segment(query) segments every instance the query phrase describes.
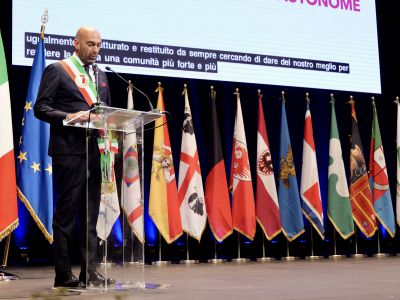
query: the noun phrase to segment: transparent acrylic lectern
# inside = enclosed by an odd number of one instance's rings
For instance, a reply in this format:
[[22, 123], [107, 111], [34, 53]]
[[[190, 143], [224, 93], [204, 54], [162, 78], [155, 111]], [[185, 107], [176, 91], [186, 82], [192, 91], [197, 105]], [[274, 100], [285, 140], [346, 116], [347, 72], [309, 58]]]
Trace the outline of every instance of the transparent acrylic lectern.
[[[144, 199], [143, 136], [144, 126], [162, 116], [161, 113], [130, 110], [103, 106], [98, 106], [82, 114], [87, 116], [88, 122], [76, 122], [79, 117], [64, 122], [64, 126], [73, 126], [80, 130], [86, 130], [87, 160], [86, 211], [86, 245], [86, 288], [96, 290], [145, 288], [144, 267], [145, 260], [144, 253]], [[93, 276], [94, 268], [103, 276], [105, 280], [98, 280], [98, 277]], [[97, 211], [98, 203], [100, 203], [98, 214]]]

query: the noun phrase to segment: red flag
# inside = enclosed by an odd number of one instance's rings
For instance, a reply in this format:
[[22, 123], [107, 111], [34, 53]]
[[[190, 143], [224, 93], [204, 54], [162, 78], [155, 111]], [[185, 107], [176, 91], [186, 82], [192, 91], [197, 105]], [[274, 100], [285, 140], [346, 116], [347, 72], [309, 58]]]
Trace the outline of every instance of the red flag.
[[209, 126], [208, 130], [207, 149], [208, 153], [207, 158], [206, 170], [205, 199], [209, 223], [215, 238], [219, 241], [223, 240], [232, 233], [232, 220], [228, 187], [225, 170], [225, 167], [219, 131], [217, 114], [215, 102], [216, 93], [213, 89], [211, 92], [210, 121], [206, 124]]
[[281, 232], [281, 224], [279, 210], [279, 206], [271, 155], [269, 145], [262, 103], [262, 97], [260, 94], [259, 101], [258, 126], [257, 139], [257, 171], [256, 194], [256, 212], [257, 220], [269, 241], [272, 239]]
[[256, 229], [255, 205], [250, 167], [244, 126], [240, 100], [239, 94], [237, 91], [237, 109], [233, 141], [231, 169], [230, 184], [230, 188], [233, 197], [232, 204], [232, 218], [234, 229], [253, 241]]
[[372, 237], [377, 229], [376, 221], [372, 203], [370, 186], [369, 184], [367, 170], [361, 141], [355, 109], [355, 104], [353, 100], [350, 101], [352, 113], [352, 131], [350, 155], [350, 170], [351, 174], [350, 179], [350, 195], [353, 218], [359, 229], [363, 232], [366, 237]]

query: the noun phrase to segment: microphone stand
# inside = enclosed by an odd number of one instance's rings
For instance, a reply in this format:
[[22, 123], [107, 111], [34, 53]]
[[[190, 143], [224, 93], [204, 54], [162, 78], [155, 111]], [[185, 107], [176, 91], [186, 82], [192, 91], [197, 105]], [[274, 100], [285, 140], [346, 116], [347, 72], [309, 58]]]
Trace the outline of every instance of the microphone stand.
[[130, 82], [123, 77], [118, 73], [112, 69], [108, 66], [106, 66], [105, 69], [114, 73], [115, 74], [122, 80], [134, 89], [144, 96], [147, 100], [150, 107], [150, 111], [155, 113], [159, 113], [161, 112], [157, 109], [154, 109], [154, 108], [148, 96], [142, 91], [136, 87]]

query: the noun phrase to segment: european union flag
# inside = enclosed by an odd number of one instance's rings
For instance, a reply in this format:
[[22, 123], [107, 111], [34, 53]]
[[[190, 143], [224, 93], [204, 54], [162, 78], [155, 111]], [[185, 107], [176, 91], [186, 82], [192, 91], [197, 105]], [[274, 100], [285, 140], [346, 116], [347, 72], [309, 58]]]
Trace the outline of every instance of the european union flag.
[[279, 173], [278, 196], [282, 229], [288, 241], [292, 241], [304, 232], [304, 226], [300, 203], [300, 199], [293, 156], [288, 127], [284, 100], [282, 100], [281, 132], [280, 139], [280, 152]]
[[43, 122], [35, 118], [33, 108], [36, 100], [41, 79], [44, 70], [46, 66], [45, 57], [45, 49], [44, 45], [43, 34], [41, 34], [35, 55], [29, 81], [28, 92], [24, 110], [24, 116], [22, 122], [22, 134], [19, 142], [20, 150], [17, 159], [17, 187], [19, 199], [23, 202], [40, 229], [51, 244], [53, 240], [52, 220], [53, 214], [53, 198], [52, 175], [52, 159], [48, 156], [49, 128], [49, 124]]

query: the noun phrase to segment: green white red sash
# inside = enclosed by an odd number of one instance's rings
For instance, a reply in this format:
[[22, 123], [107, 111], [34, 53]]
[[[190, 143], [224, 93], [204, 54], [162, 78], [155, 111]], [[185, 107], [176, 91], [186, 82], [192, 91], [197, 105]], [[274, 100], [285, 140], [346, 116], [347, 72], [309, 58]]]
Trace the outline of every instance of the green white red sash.
[[97, 96], [97, 92], [95, 88], [94, 84], [92, 80], [76, 57], [73, 55], [61, 61], [60, 62], [68, 74], [75, 83], [78, 89], [79, 89], [89, 106], [96, 102]]

